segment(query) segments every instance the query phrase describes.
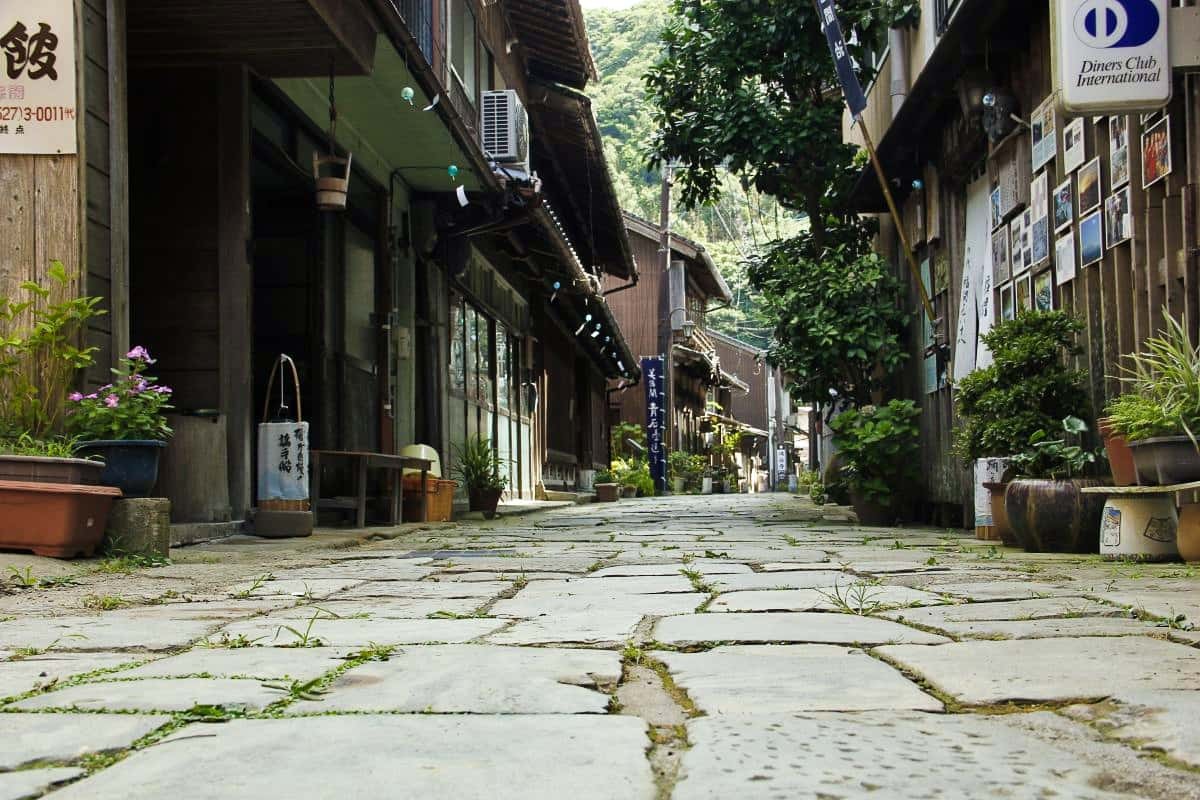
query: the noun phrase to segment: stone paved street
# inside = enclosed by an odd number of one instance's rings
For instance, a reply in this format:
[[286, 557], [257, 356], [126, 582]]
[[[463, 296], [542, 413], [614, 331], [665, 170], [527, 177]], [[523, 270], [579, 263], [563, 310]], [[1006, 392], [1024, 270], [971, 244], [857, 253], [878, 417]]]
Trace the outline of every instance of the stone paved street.
[[348, 548], [228, 541], [174, 551], [174, 564], [124, 574], [80, 573], [49, 588], [13, 590], [0, 603], [0, 800], [47, 796], [60, 800], [311, 798], [639, 798], [1200, 798], [1200, 632], [1200, 579], [1189, 566], [1104, 563], [1098, 557], [1037, 555], [994, 547], [956, 531], [864, 528], [833, 507], [818, 508], [788, 495], [678, 497], [569, 508], [525, 517], [430, 528]]

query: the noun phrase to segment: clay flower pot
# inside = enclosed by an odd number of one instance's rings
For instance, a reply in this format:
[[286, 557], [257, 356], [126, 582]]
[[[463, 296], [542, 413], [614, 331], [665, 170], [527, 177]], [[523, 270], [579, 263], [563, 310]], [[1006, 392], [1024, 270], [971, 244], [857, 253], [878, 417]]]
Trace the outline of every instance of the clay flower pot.
[[989, 483], [982, 484], [989, 492], [993, 527], [1005, 546], [1017, 546], [1018, 542], [1008, 517], [1005, 497], [1008, 483]]
[[1182, 507], [1179, 514], [1176, 541], [1180, 556], [1187, 562], [1192, 563], [1200, 562], [1200, 504], [1187, 504]]
[[481, 511], [485, 519], [494, 519], [498, 514], [497, 510], [504, 489], [470, 488], [468, 493], [469, 497], [469, 511]]
[[1107, 418], [1098, 419], [1098, 429], [1103, 439], [1115, 486], [1128, 486], [1137, 484], [1138, 475], [1134, 460], [1133, 452], [1125, 438], [1113, 432], [1111, 424]]
[[93, 555], [102, 540], [113, 501], [121, 496], [120, 490], [112, 487], [40, 482], [27, 482], [0, 480], [0, 548], [29, 550], [37, 555], [60, 558]]
[[858, 518], [861, 525], [873, 527], [882, 527], [889, 526], [896, 522], [897, 516], [891, 508], [869, 500], [854, 489], [850, 489], [850, 496], [851, 504]]
[[596, 501], [606, 503], [617, 502], [620, 498], [620, 487], [614, 483], [599, 483], [594, 486], [596, 493]]
[[1188, 435], [1157, 437], [1130, 443], [1139, 478], [1143, 485], [1173, 485], [1200, 480], [1200, 450]]
[[101, 485], [101, 475], [105, 468], [104, 462], [84, 459], [5, 455], [0, 457], [0, 480], [9, 481], [87, 485]]
[[1105, 486], [1105, 481], [1093, 479], [1050, 480], [1042, 479], [1018, 479], [1009, 483], [1005, 495], [1006, 514], [1019, 544], [1029, 552], [1053, 552], [1098, 553], [1100, 526], [1106, 497], [1101, 494], [1084, 494], [1079, 491], [1085, 486]]

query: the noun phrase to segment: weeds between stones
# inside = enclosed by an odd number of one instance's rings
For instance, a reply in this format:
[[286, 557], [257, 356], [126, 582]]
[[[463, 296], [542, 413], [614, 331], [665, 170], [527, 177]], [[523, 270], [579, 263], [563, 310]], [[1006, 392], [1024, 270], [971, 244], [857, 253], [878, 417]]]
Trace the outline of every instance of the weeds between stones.
[[262, 575], [257, 577], [248, 588], [232, 595], [236, 599], [249, 599], [253, 594], [267, 582], [275, 580], [274, 573], [268, 572]]
[[299, 648], [318, 647], [324, 646], [324, 642], [319, 638], [312, 635], [312, 630], [317, 620], [322, 618], [322, 614], [328, 615], [324, 619], [337, 619], [336, 615], [323, 609], [317, 608], [303, 631], [289, 625], [281, 625], [276, 629], [275, 639], [277, 639], [282, 631], [286, 630], [296, 637], [295, 641], [282, 646]]
[[132, 604], [132, 602], [120, 596], [88, 594], [81, 601], [82, 606], [89, 609], [104, 611], [113, 610], [125, 607]]
[[42, 648], [32, 647], [25, 647], [14, 649], [12, 658], [15, 659], [39, 656], [51, 651], [65, 639], [87, 639], [86, 635], [79, 633], [73, 633], [55, 639], [48, 645]]
[[835, 584], [832, 590], [817, 589], [817, 593], [836, 608], [839, 612], [863, 616], [871, 616], [887, 608], [886, 604], [872, 599], [876, 584], [859, 581], [848, 586], [844, 592], [841, 584]]

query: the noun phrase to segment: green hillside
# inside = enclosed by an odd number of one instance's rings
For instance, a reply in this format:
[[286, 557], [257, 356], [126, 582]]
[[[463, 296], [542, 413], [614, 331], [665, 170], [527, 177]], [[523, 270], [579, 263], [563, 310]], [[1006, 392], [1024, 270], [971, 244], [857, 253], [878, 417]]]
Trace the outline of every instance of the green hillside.
[[[642, 77], [657, 59], [660, 50], [659, 33], [670, 12], [668, 0], [645, 0], [627, 9], [585, 9], [586, 24], [600, 80], [589, 87], [619, 199], [625, 209], [655, 222], [659, 219], [660, 175], [647, 170], [643, 149], [653, 134], [653, 113], [646, 98]], [[727, 179], [725, 196], [714, 206], [687, 211], [680, 208], [676, 200], [673, 226], [676, 231], [706, 245], [735, 294], [735, 309], [715, 313], [709, 318], [715, 328], [760, 348], [768, 345], [769, 328], [757, 316], [753, 295], [749, 292], [742, 262], [744, 256], [766, 242], [793, 234], [801, 224], [796, 214], [781, 209], [771, 198], [745, 191], [733, 177]]]

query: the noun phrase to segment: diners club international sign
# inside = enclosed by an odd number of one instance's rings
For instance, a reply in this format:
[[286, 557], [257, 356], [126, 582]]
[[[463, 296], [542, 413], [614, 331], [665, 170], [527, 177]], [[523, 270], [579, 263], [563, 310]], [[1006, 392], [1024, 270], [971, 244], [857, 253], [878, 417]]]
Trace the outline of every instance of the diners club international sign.
[[1053, 30], [1055, 83], [1065, 112], [1079, 114], [1125, 113], [1159, 109], [1171, 99], [1172, 82], [1168, 27], [1169, 11], [1167, 0], [1054, 0]]
[[72, 154], [77, 152], [76, 30], [73, 0], [0, 0], [0, 154]]

